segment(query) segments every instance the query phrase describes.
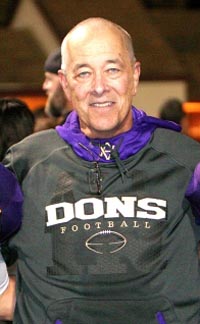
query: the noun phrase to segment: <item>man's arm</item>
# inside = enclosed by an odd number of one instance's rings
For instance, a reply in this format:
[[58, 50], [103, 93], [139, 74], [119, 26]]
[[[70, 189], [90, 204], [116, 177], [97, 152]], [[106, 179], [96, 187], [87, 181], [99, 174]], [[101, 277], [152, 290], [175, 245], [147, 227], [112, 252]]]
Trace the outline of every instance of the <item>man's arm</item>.
[[16, 233], [21, 225], [22, 217], [22, 209], [23, 197], [21, 189], [15, 176], [12, 172], [7, 169], [0, 163], [0, 243], [4, 242], [10, 237]]
[[190, 201], [193, 213], [196, 218], [196, 222], [199, 226], [200, 224], [200, 163], [198, 163], [195, 169], [192, 177], [190, 181], [189, 185], [187, 189], [186, 196], [188, 199]]
[[0, 320], [9, 320], [9, 321], [13, 319], [13, 315], [14, 311], [16, 298], [15, 293], [15, 276], [11, 276], [9, 279], [9, 283], [7, 288], [6, 289], [0, 296]]
[[15, 304], [15, 276], [11, 276], [9, 279], [8, 275], [7, 268], [3, 258], [0, 251], [0, 319], [7, 320], [12, 320]]

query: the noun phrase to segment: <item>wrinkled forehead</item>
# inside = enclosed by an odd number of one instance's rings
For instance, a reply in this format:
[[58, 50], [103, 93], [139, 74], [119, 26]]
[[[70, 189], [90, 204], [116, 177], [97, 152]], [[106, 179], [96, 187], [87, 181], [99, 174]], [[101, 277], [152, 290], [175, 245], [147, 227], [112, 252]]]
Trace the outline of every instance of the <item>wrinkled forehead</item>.
[[107, 48], [110, 44], [110, 43], [114, 43], [119, 44], [119, 45], [124, 43], [124, 38], [122, 37], [122, 33], [120, 33], [120, 31], [113, 27], [105, 26], [91, 28], [81, 26], [83, 27], [81, 27], [74, 31], [69, 39], [68, 44], [72, 46], [80, 47], [85, 46], [89, 43], [94, 42], [95, 46], [99, 48], [103, 45], [103, 48]]
[[86, 26], [81, 26], [72, 32], [66, 40], [65, 48], [63, 48], [64, 58], [66, 64], [75, 60], [80, 56], [84, 56], [89, 58], [106, 55], [116, 55], [120, 56], [127, 55], [128, 57], [128, 50], [123, 36], [121, 32], [116, 28], [108, 26], [103, 26], [100, 28], [94, 27], [93, 29]]

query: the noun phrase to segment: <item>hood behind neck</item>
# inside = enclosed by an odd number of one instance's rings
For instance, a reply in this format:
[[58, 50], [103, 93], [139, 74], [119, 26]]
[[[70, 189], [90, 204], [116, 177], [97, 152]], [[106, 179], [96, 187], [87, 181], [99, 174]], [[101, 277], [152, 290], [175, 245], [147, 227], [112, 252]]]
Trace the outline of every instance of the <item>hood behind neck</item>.
[[128, 131], [111, 138], [99, 139], [91, 139], [84, 134], [80, 129], [79, 117], [75, 111], [72, 111], [67, 118], [64, 124], [56, 127], [56, 131], [61, 138], [69, 144], [77, 155], [85, 160], [90, 161], [108, 162], [113, 161], [111, 152], [113, 149], [118, 152], [119, 158], [123, 160], [136, 153], [149, 141], [153, 133], [156, 128], [165, 128], [180, 132], [181, 127], [173, 122], [163, 120], [149, 116], [143, 111], [132, 107], [133, 123], [133, 127]]

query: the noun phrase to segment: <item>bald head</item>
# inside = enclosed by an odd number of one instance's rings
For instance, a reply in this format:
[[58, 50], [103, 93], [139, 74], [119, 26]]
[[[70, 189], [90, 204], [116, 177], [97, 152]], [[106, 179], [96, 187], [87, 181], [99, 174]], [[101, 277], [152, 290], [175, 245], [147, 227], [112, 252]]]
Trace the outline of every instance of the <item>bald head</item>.
[[120, 39], [127, 51], [131, 61], [135, 62], [135, 56], [131, 37], [127, 31], [120, 26], [110, 21], [103, 18], [97, 17], [92, 17], [94, 18], [89, 18], [81, 22], [71, 29], [64, 39], [62, 43], [61, 49], [62, 57], [62, 63], [61, 68], [66, 71], [68, 61], [69, 49], [71, 44], [81, 46], [82, 41], [84, 44], [87, 42], [87, 38], [91, 39], [92, 37], [97, 39], [101, 37], [101, 35], [111, 34], [115, 34]]
[[132, 126], [132, 112], [131, 107], [133, 98], [136, 94], [139, 81], [140, 71], [140, 63], [135, 60], [131, 39], [128, 33], [121, 27], [111, 22], [101, 18], [90, 18], [80, 23], [69, 32], [62, 43], [62, 70], [59, 71], [60, 80], [63, 88], [68, 99], [71, 102], [79, 117], [81, 130], [88, 136], [92, 138], [104, 138], [117, 135], [122, 132], [129, 130]]

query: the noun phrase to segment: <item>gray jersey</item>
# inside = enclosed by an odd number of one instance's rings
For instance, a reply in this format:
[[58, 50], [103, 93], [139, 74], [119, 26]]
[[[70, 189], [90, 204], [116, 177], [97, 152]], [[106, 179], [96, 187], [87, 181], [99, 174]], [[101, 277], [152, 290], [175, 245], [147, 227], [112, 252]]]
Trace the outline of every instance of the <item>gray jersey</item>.
[[[191, 211], [189, 203], [185, 197], [187, 187], [199, 158], [199, 145], [172, 131], [157, 129], [151, 139], [137, 154], [123, 161], [123, 165], [112, 163], [97, 163], [85, 161], [76, 156], [70, 147], [52, 130], [33, 135], [13, 147], [4, 162], [15, 172], [24, 192], [23, 221], [21, 229], [11, 241], [11, 246], [18, 250], [17, 303], [14, 322], [16, 324], [125, 324], [200, 324], [199, 314], [200, 304], [200, 285], [196, 243], [191, 223]], [[188, 152], [184, 150], [187, 141]], [[177, 140], [180, 146], [177, 152]]]

